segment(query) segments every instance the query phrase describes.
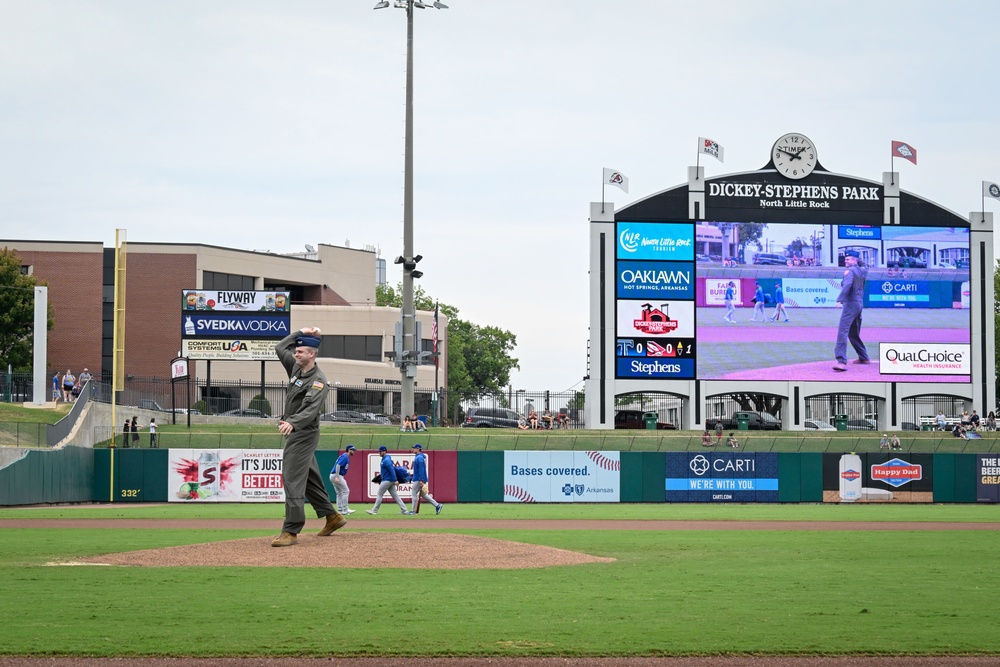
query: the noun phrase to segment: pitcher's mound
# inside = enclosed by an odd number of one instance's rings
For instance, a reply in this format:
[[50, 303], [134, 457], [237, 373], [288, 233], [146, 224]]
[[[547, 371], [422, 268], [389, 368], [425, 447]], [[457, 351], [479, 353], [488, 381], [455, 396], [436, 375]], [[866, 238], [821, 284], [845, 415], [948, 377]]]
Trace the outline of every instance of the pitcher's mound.
[[190, 566], [388, 568], [450, 569], [520, 569], [607, 562], [616, 560], [556, 548], [468, 535], [432, 533], [350, 532], [323, 537], [306, 533], [299, 535], [298, 544], [290, 547], [271, 547], [272, 536], [110, 554], [85, 558], [72, 564], [83, 563], [128, 566], [163, 567]]

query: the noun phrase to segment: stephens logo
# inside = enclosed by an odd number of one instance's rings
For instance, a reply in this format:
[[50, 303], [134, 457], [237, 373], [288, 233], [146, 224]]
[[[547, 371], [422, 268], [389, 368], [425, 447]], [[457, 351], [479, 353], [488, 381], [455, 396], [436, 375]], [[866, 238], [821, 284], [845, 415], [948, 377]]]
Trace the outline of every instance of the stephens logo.
[[898, 458], [894, 458], [884, 464], [871, 466], [871, 477], [873, 481], [880, 481], [895, 487], [899, 487], [912, 481], [922, 480], [922, 466], [918, 464], [912, 464], [904, 461]]

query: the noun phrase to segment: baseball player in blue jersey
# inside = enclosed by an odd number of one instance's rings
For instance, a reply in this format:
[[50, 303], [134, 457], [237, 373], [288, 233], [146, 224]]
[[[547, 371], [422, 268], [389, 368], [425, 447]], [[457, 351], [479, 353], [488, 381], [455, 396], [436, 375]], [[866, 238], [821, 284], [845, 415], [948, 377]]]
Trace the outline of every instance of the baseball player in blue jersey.
[[380, 484], [376, 494], [376, 499], [373, 507], [365, 512], [372, 515], [377, 514], [382, 502], [384, 495], [387, 491], [400, 508], [402, 514], [407, 514], [407, 510], [405, 504], [400, 498], [396, 490], [397, 482], [397, 478], [394, 464], [385, 446], [380, 446], [379, 451], [381, 457], [380, 470]]
[[726, 313], [724, 319], [729, 322], [736, 322], [733, 318], [735, 311], [734, 300], [735, 302], [735, 282], [730, 280], [726, 287], [724, 298]]
[[344, 515], [348, 515], [355, 512], [349, 508], [349, 488], [345, 478], [350, 464], [350, 458], [356, 450], [355, 446], [349, 444], [344, 451], [339, 457], [331, 471], [329, 478], [336, 492], [337, 510]]
[[775, 294], [775, 309], [771, 321], [778, 321], [779, 317], [783, 317], [785, 322], [790, 322], [785, 307], [785, 302], [781, 283], [779, 282], [776, 287]]
[[422, 451], [422, 445], [418, 444], [413, 444], [412, 449], [415, 455], [413, 460], [412, 489], [412, 508], [409, 514], [416, 514], [421, 500], [431, 503], [435, 508], [436, 514], [440, 514], [443, 504], [437, 502], [429, 493], [427, 465], [427, 460], [426, 456]]
[[758, 312], [761, 317], [759, 321], [763, 322], [766, 320], [766, 316], [764, 308], [765, 306], [765, 297], [763, 289], [759, 282], [755, 284], [756, 286], [754, 302], [754, 312], [752, 317], [752, 321], [758, 321], [757, 318]]

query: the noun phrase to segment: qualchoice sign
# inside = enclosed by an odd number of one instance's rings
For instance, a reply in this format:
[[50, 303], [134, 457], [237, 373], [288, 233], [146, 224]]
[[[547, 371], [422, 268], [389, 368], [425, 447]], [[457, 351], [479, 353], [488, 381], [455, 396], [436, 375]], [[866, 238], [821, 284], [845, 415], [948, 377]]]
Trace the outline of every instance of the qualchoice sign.
[[884, 374], [971, 375], [971, 346], [967, 344], [925, 344], [903, 343], [879, 343], [879, 372]]
[[620, 498], [620, 452], [575, 452], [571, 451], [531, 452], [504, 451], [504, 502], [618, 502]]
[[285, 502], [282, 474], [282, 450], [184, 449], [170, 448], [168, 460], [168, 501], [176, 502]]
[[666, 460], [665, 498], [667, 502], [778, 502], [778, 454], [771, 452], [742, 453], [736, 452], [711, 452], [707, 453], [667, 452]]

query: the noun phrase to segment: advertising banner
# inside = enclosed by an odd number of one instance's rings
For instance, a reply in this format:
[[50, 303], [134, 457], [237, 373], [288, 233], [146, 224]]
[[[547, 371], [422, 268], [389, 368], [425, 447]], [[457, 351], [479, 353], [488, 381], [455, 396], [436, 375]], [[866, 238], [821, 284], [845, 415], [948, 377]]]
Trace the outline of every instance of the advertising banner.
[[[865, 453], [824, 453], [823, 458], [823, 502], [844, 503], [901, 502], [933, 502], [932, 454], [922, 453], [890, 453], [882, 451]], [[872, 440], [876, 442], [882, 437], [880, 432], [869, 432]]]
[[666, 471], [665, 498], [667, 502], [778, 502], [778, 454], [773, 452], [720, 452], [712, 451], [706, 453], [666, 452]]
[[817, 278], [813, 279], [795, 278], [783, 278], [781, 281], [786, 307], [805, 308], [825, 308], [836, 307], [836, 300], [841, 290], [840, 280]]
[[286, 291], [232, 291], [187, 289], [182, 291], [182, 311], [217, 311], [244, 312], [248, 311], [287, 312], [291, 305], [290, 293]]
[[879, 373], [906, 375], [969, 375], [971, 371], [971, 346], [967, 344], [949, 344], [888, 343], [884, 342], [879, 344]]
[[617, 298], [658, 300], [673, 299], [693, 299], [695, 282], [694, 277], [694, 264], [689, 262], [620, 261], [617, 264]]
[[181, 338], [202, 339], [216, 337], [244, 337], [281, 339], [290, 334], [290, 313], [281, 313], [272, 315], [264, 314], [222, 314], [197, 312], [185, 313], [182, 318]]
[[1000, 503], [1000, 457], [996, 454], [978, 454], [977, 459], [977, 502]]
[[[380, 484], [371, 481], [375, 474], [380, 471], [382, 457], [376, 452], [366, 452], [365, 468], [370, 472], [366, 476], [364, 500], [373, 502], [376, 497]], [[412, 476], [414, 453], [389, 453], [394, 465], [406, 468], [408, 474]], [[410, 503], [413, 486], [411, 482], [397, 484], [396, 492], [404, 503]], [[383, 501], [393, 503], [390, 493], [386, 492], [383, 496]], [[431, 470], [431, 463], [432, 453], [426, 453], [428, 469]]]
[[631, 223], [619, 222], [617, 226], [617, 259], [683, 261], [694, 262], [694, 233], [692, 224], [674, 223]]
[[638, 337], [654, 337], [693, 338], [695, 332], [694, 301], [671, 301], [656, 303], [640, 300], [617, 300], [617, 333], [619, 338]]
[[274, 340], [260, 340], [224, 338], [226, 339], [182, 339], [182, 355], [191, 359], [204, 360], [277, 360]]
[[620, 452], [530, 451], [504, 451], [504, 502], [618, 502], [620, 497]]
[[168, 502], [285, 502], [282, 477], [282, 450], [190, 449], [176, 449], [170, 448], [168, 460]]
[[725, 295], [731, 284], [733, 291], [733, 301], [736, 306], [742, 303], [741, 286], [741, 280], [737, 279], [728, 279], [704, 278], [704, 304], [708, 306], [725, 306]]

